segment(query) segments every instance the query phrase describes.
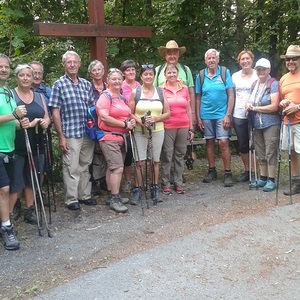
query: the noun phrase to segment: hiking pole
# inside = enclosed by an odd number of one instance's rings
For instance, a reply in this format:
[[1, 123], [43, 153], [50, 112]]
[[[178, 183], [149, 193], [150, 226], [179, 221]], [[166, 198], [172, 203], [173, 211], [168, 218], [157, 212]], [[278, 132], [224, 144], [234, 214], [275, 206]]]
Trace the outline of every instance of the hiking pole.
[[[148, 201], [146, 184], [145, 181], [141, 164], [140, 157], [138, 152], [137, 145], [134, 133], [134, 130], [130, 130], [132, 131], [129, 131], [131, 143], [132, 143], [133, 155], [135, 163], [135, 168], [135, 172], [137, 172], [137, 163], [136, 165], [137, 161], [138, 163], [142, 184], [142, 190], [143, 190], [145, 194], [145, 198], [146, 204], [147, 209], [149, 209], [149, 205]], [[142, 199], [141, 200], [142, 215], [144, 215], [144, 203]], [[137, 174], [136, 175], [137, 177]]]
[[[248, 128], [249, 134], [249, 189], [253, 189], [251, 188], [255, 187], [257, 191], [258, 190], [257, 177], [256, 160], [256, 156], [254, 144], [253, 139], [253, 127], [251, 124], [251, 120], [249, 120], [249, 124]], [[252, 161], [253, 161], [255, 184], [255, 185], [253, 184], [252, 179]]]
[[35, 207], [37, 218], [38, 231], [40, 236], [42, 236], [41, 232], [41, 228], [39, 220], [39, 213], [37, 208], [36, 189], [37, 189], [39, 196], [41, 207], [42, 213], [45, 220], [45, 223], [46, 229], [48, 233], [48, 237], [52, 237], [50, 231], [50, 230], [46, 216], [44, 205], [43, 201], [40, 187], [36, 170], [33, 156], [31, 148], [28, 134], [27, 129], [24, 129], [25, 136], [25, 140], [27, 151], [30, 170], [30, 174], [32, 183], [33, 193], [34, 197]]
[[47, 178], [46, 177], [47, 185], [47, 192], [49, 216], [49, 221], [50, 225], [52, 222], [51, 209], [51, 205], [50, 188], [50, 184], [49, 179], [48, 170], [50, 167], [49, 163], [49, 159], [48, 154], [49, 156], [48, 149], [48, 148], [46, 140], [47, 130], [44, 130], [43, 133], [44, 146], [45, 152], [45, 174]]
[[151, 172], [149, 172], [151, 175], [151, 179], [152, 183], [150, 186], [150, 193], [151, 191], [151, 186], [152, 188], [152, 195], [153, 205], [157, 205], [158, 201], [157, 200], [157, 190], [154, 184], [155, 180], [155, 170], [153, 154], [153, 146], [152, 131], [151, 126], [152, 126], [151, 124], [148, 128], [149, 137], [148, 138], [148, 148], [150, 159], [149, 167]]
[[289, 185], [290, 203], [288, 204], [292, 204], [292, 188], [291, 167], [291, 135], [290, 120], [288, 117], [288, 154], [289, 170]]
[[[54, 181], [53, 170], [52, 149], [49, 137], [49, 134], [51, 134], [51, 132], [47, 130], [45, 133], [46, 145], [47, 158], [48, 166], [49, 168], [47, 169], [49, 174], [47, 174], [47, 180], [51, 179], [50, 180], [51, 191], [53, 203], [53, 211], [56, 212], [56, 200], [54, 190]], [[50, 200], [49, 202], [49, 207], [50, 205]]]
[[281, 122], [280, 134], [279, 147], [278, 156], [278, 160], [277, 177], [276, 195], [276, 197], [275, 204], [278, 205], [278, 195], [280, 179], [280, 170], [282, 155], [282, 149], [283, 135], [283, 131], [284, 121], [283, 116]]

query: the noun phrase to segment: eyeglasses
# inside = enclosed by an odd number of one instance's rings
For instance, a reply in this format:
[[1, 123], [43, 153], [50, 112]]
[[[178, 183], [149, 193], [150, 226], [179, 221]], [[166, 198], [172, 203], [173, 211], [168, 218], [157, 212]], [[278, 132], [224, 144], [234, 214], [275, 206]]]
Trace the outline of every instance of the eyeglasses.
[[288, 58], [285, 58], [286, 63], [287, 62], [290, 62], [292, 60], [294, 62], [298, 60], [300, 58], [298, 57], [292, 57]]
[[141, 65], [142, 69], [146, 70], [144, 69], [154, 69], [154, 64], [143, 64]]
[[256, 68], [256, 71], [261, 72], [263, 72], [267, 70], [267, 68]]

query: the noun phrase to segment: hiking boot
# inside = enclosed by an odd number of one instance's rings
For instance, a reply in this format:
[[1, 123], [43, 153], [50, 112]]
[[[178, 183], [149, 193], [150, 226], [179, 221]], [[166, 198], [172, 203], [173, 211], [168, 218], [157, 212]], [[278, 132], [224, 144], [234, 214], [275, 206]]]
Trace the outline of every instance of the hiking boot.
[[207, 175], [204, 177], [203, 182], [204, 183], [210, 183], [217, 178], [217, 171], [214, 169], [209, 169]]
[[127, 212], [128, 208], [121, 202], [121, 199], [119, 195], [115, 195], [111, 197], [110, 204], [110, 209], [113, 210], [118, 213], [123, 213]]
[[20, 218], [21, 214], [21, 202], [20, 198], [18, 198], [14, 206], [13, 211], [13, 219], [16, 221]]
[[141, 199], [141, 188], [137, 187], [133, 189], [133, 194], [131, 199], [130, 202], [131, 205], [138, 205], [140, 203]]
[[10, 250], [17, 250], [20, 248], [20, 244], [16, 237], [13, 224], [9, 226], [2, 226], [1, 228], [2, 238], [4, 245], [5, 249]]
[[[105, 199], [105, 203], [108, 207], [110, 204], [110, 203], [112, 196], [110, 193], [107, 197], [106, 201]], [[125, 198], [121, 197], [121, 201], [124, 205], [125, 204], [129, 203], [130, 199], [129, 198]]]
[[239, 177], [237, 180], [239, 182], [245, 182], [249, 181], [249, 171], [244, 171]]
[[275, 190], [276, 186], [275, 182], [274, 182], [270, 180], [269, 179], [263, 189], [264, 192], [269, 192]]
[[233, 185], [232, 173], [230, 172], [225, 172], [224, 177], [224, 187], [232, 187]]
[[157, 185], [151, 185], [150, 189], [151, 193], [151, 198], [153, 201], [153, 205], [157, 205], [155, 204], [159, 203], [164, 201], [160, 198], [160, 193], [159, 186]]
[[291, 192], [290, 189], [289, 189], [283, 192], [284, 195], [292, 195], [299, 194], [300, 192], [300, 181], [299, 179], [293, 180], [292, 178], [292, 181]]
[[24, 212], [24, 221], [30, 224], [34, 224], [33, 225], [37, 224], [37, 219], [35, 209], [33, 205], [31, 206], [30, 207], [25, 209]]
[[267, 180], [263, 180], [259, 179], [258, 181], [257, 179], [257, 184], [259, 187], [263, 187], [267, 184]]
[[126, 181], [124, 184], [122, 189], [124, 193], [130, 193], [131, 191], [131, 181]]

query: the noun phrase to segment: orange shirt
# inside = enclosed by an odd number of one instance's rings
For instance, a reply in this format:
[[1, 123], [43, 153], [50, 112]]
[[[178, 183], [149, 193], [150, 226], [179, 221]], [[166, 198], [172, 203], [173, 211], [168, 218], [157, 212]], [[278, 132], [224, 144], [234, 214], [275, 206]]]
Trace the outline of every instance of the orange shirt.
[[[280, 82], [280, 99], [287, 99], [293, 102], [298, 105], [299, 103], [300, 105], [300, 71], [295, 74], [290, 73], [290, 72], [281, 77]], [[300, 123], [300, 113], [299, 109], [296, 113], [289, 115], [290, 123], [291, 124], [293, 124]], [[287, 117], [284, 118], [285, 124], [287, 124]]]

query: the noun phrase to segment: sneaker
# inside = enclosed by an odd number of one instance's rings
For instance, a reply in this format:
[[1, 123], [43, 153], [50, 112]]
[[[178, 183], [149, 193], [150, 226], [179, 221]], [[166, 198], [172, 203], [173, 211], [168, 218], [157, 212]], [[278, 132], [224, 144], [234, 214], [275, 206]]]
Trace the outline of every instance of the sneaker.
[[10, 250], [17, 250], [20, 248], [20, 244], [16, 237], [13, 224], [9, 226], [2, 226], [1, 229], [2, 237], [5, 248], [5, 249]]
[[171, 188], [168, 186], [164, 186], [162, 190], [163, 194], [168, 195], [172, 194], [171, 193]]
[[140, 203], [141, 199], [141, 188], [137, 187], [133, 189], [133, 194], [131, 199], [130, 202], [131, 205], [138, 205]]
[[184, 187], [182, 186], [176, 186], [176, 188], [175, 189], [177, 194], [184, 194], [185, 192]]
[[160, 198], [160, 190], [158, 185], [156, 184], [152, 185], [151, 185], [150, 189], [151, 193], [151, 198], [153, 201], [153, 205], [157, 205], [155, 204], [159, 203], [164, 201]]
[[292, 179], [292, 183], [291, 192], [289, 188], [287, 189], [289, 190], [284, 191], [283, 194], [286, 195], [292, 195], [299, 194], [300, 192], [300, 185], [298, 181], [297, 182], [293, 180]]
[[217, 178], [217, 171], [214, 169], [209, 169], [207, 175], [204, 177], [203, 182], [204, 183], [210, 183]]
[[130, 193], [131, 191], [131, 181], [126, 181], [124, 184], [122, 189], [124, 193]]
[[263, 189], [264, 192], [269, 192], [275, 190], [276, 186], [275, 182], [274, 182], [270, 180], [269, 179]]
[[121, 202], [121, 199], [119, 195], [116, 195], [111, 197], [110, 205], [110, 209], [113, 210], [118, 213], [123, 213], [127, 212], [128, 208]]
[[230, 172], [225, 172], [224, 177], [224, 187], [232, 187], [233, 185], [232, 173]]
[[267, 180], [263, 180], [259, 179], [258, 181], [257, 179], [257, 184], [259, 187], [263, 187], [267, 184]]
[[244, 171], [239, 177], [237, 181], [240, 182], [245, 182], [249, 181], [249, 171]]
[[37, 224], [37, 219], [35, 209], [33, 205], [31, 206], [30, 207], [25, 209], [24, 212], [24, 221], [30, 224], [34, 224], [33, 225]]

